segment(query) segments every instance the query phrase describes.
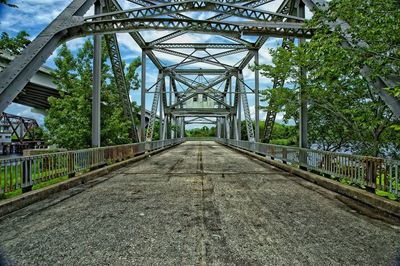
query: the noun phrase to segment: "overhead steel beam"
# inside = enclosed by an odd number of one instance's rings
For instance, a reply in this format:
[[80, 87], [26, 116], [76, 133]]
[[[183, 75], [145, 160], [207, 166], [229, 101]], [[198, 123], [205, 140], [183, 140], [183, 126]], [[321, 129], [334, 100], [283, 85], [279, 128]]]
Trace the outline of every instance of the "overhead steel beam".
[[[178, 75], [176, 75], [175, 78], [178, 81], [187, 86], [191, 89], [195, 91], [191, 93], [192, 94], [180, 98], [177, 102], [170, 106], [173, 108], [184, 103], [185, 102], [194, 97], [198, 94], [205, 94], [217, 102], [224, 105], [225, 106], [230, 107], [225, 103], [224, 103], [222, 99], [223, 99], [222, 94], [220, 95], [216, 94], [212, 89], [212, 87], [224, 81], [227, 77], [224, 76], [217, 79], [206, 86], [202, 84], [198, 83], [195, 85], [191, 84], [189, 79], [186, 78]], [[214, 96], [208, 92], [209, 91], [214, 92]], [[221, 93], [218, 90], [217, 93]]]
[[190, 61], [187, 61], [183, 62], [173, 65], [167, 67], [173, 69], [179, 66], [179, 67], [196, 63], [204, 63], [221, 67], [230, 68], [231, 68], [231, 66], [217, 62], [209, 60], [209, 58], [203, 58], [191, 55], [189, 55], [176, 51], [163, 48], [164, 49], [154, 48], [153, 50], [164, 53], [187, 59], [187, 58], [194, 59]]
[[[254, 49], [248, 52], [248, 53], [245, 57], [241, 62], [239, 66], [239, 69], [243, 70], [250, 62], [253, 58], [255, 55], [255, 51], [258, 51], [265, 43], [269, 38], [269, 36], [262, 36], [257, 39], [257, 40], [254, 46]], [[289, 14], [293, 14], [292, 10], [293, 11], [295, 0], [283, 0], [283, 1], [276, 11], [278, 13], [289, 15]]]
[[179, 109], [175, 109], [171, 110], [171, 114], [178, 117], [180, 116], [193, 117], [213, 117], [229, 115], [232, 111], [230, 109], [216, 108], [181, 108]]
[[199, 50], [206, 49], [244, 49], [248, 48], [247, 46], [240, 44], [220, 43], [162, 43], [151, 46], [146, 47], [148, 48], [169, 49], [201, 49]]
[[[179, 66], [183, 66], [188, 65], [199, 63], [205, 63], [213, 65], [221, 66], [227, 69], [231, 69], [234, 67], [217, 61], [216, 58], [218, 58], [249, 51], [247, 50], [249, 49], [246, 48], [242, 49], [237, 49], [226, 51], [223, 52], [205, 56], [200, 58], [201, 57], [193, 57], [195, 56], [190, 57], [194, 60], [183, 62], [185, 63], [179, 64]], [[174, 65], [170, 66], [172, 67], [177, 66], [178, 64]], [[211, 61], [209, 60], [213, 59], [216, 61]]]
[[[152, 46], [159, 43], [175, 38], [184, 34], [186, 33], [183, 31], [176, 31], [166, 36], [162, 37], [151, 42], [150, 43], [149, 45]], [[258, 1], [251, 1], [243, 5], [243, 6], [250, 7], [255, 8], [253, 7], [258, 7], [270, 2], [275, 1], [273, 0], [260, 0]], [[209, 21], [220, 21], [225, 19], [231, 17], [231, 15], [224, 14], [220, 14], [218, 15], [217, 15], [207, 19]], [[251, 43], [245, 40], [238, 38], [226, 36], [223, 36], [238, 43], [251, 47], [252, 45]]]
[[[206, 1], [188, 0], [186, 1], [172, 2], [172, 3], [150, 6], [103, 14], [86, 17], [86, 20], [108, 20], [120, 15], [123, 14], [131, 19], [146, 18], [156, 17], [180, 13], [178, 12], [199, 11], [211, 11], [236, 17], [239, 17], [256, 21], [271, 22], [280, 22], [288, 20], [300, 22], [304, 22], [303, 18], [257, 9], [215, 1]], [[182, 18], [187, 19], [187, 16]]]
[[70, 38], [100, 33], [108, 33], [129, 32], [137, 30], [164, 30], [179, 29], [188, 32], [196, 32], [219, 35], [222, 33], [233, 36], [250, 35], [263, 35], [273, 37], [289, 37], [308, 38], [312, 37], [312, 30], [305, 28], [303, 23], [279, 22], [252, 23], [242, 22], [218, 22], [199, 20], [144, 18], [131, 19], [128, 18], [124, 19], [117, 19], [97, 21], [87, 21], [83, 23], [76, 23], [75, 26], [69, 28]]
[[[129, 32], [130, 35], [135, 42], [143, 49], [145, 49], [147, 45], [145, 41], [141, 35], [137, 32], [133, 31], [134, 32]], [[148, 51], [147, 54], [149, 58], [160, 71], [163, 67], [161, 63], [157, 57], [156, 57], [152, 51]], [[111, 1], [112, 5], [110, 5], [110, 10], [115, 12], [122, 11], [123, 11], [122, 7], [119, 4], [117, 0], [109, 0]], [[125, 14], [121, 14], [117, 16], [114, 17], [119, 18], [125, 18], [127, 17], [123, 15]]]
[[[192, 68], [194, 69], [174, 69], [173, 71], [166, 69], [164, 70], [168, 73], [170, 73], [172, 72], [176, 74], [185, 75], [195, 75], [199, 74], [206, 75], [220, 75], [224, 74], [228, 72], [228, 73], [230, 72], [225, 69], [201, 69], [203, 68], [196, 69]], [[232, 70], [235, 72], [238, 70]]]

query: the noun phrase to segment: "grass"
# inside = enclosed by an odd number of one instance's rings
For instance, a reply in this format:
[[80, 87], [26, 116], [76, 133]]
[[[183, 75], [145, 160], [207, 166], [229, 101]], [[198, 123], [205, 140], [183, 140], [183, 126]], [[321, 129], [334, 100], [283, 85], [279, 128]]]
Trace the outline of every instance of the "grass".
[[[68, 176], [63, 176], [61, 177], [55, 178], [33, 185], [32, 190], [36, 190], [55, 184], [64, 181], [68, 179]], [[7, 199], [18, 196], [22, 194], [22, 189], [18, 189], [13, 191], [4, 193], [5, 194], [0, 194], [0, 199]]]

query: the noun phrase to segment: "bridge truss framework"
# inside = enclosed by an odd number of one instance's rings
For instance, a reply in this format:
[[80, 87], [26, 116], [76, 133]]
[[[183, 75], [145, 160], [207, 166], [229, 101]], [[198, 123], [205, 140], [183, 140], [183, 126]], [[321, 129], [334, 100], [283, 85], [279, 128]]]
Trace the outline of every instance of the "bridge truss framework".
[[[22, 90], [30, 78], [61, 43], [74, 38], [90, 35], [94, 35], [93, 99], [92, 110], [93, 146], [100, 146], [100, 128], [101, 42], [103, 37], [106, 41], [112, 67], [119, 91], [124, 113], [132, 122], [131, 136], [134, 141], [152, 141], [157, 114], [160, 120], [160, 140], [184, 135], [185, 124], [199, 123], [206, 124], [216, 124], [218, 137], [241, 139], [241, 120], [245, 120], [248, 139], [252, 141], [259, 141], [259, 70], [254, 71], [254, 87], [249, 87], [242, 72], [254, 58], [254, 64], [259, 64], [259, 50], [270, 37], [277, 37], [292, 41], [296, 38], [300, 40], [312, 37], [312, 31], [304, 28], [305, 9], [326, 8], [328, 4], [323, 0], [283, 0], [277, 10], [270, 11], [264, 8], [273, 0], [205, 0], [201, 1], [125, 0], [137, 5], [137, 8], [124, 10], [117, 0], [73, 0], [71, 4], [13, 61], [0, 74], [0, 113], [4, 110]], [[141, 125], [134, 125], [134, 116], [129, 96], [129, 88], [125, 79], [123, 66], [116, 33], [127, 32], [142, 50]], [[384, 89], [394, 85], [394, 81], [380, 78], [369, 81], [377, 90], [381, 97], [396, 115], [400, 117], [400, 103]], [[227, 40], [220, 43], [176, 43], [173, 39], [188, 33], [200, 33], [217, 35]], [[300, 147], [307, 147], [307, 103], [301, 89], [299, 105], [300, 111]], [[187, 108], [187, 102], [200, 94], [211, 99], [217, 104], [211, 108]], [[149, 59], [158, 70], [156, 84], [146, 87], [146, 65]], [[140, 32], [142, 30], [156, 30], [169, 31], [168, 34], [147, 42]], [[161, 53], [181, 58], [179, 63], [171, 65], [164, 65], [157, 54]], [[150, 120], [146, 128], [145, 118], [146, 114], [145, 103], [147, 94], [153, 95]], [[267, 137], [270, 137], [276, 114], [271, 111], [266, 118]], [[248, 98], [249, 93], [255, 95], [255, 128], [252, 121]], [[213, 15], [206, 19], [200, 20], [189, 15], [194, 12], [211, 12]], [[222, 61], [228, 56], [240, 56], [241, 60], [233, 66]], [[352, 42], [351, 36], [347, 36], [347, 45], [354, 46], [367, 44]], [[371, 72], [366, 66], [361, 73], [368, 79]], [[93, 5], [95, 11], [93, 16], [84, 16]], [[274, 87], [284, 84], [285, 80], [274, 80]], [[250, 42], [243, 36], [257, 36], [256, 41]], [[346, 23], [340, 22], [342, 28], [349, 27]], [[339, 21], [331, 26], [339, 25]]]

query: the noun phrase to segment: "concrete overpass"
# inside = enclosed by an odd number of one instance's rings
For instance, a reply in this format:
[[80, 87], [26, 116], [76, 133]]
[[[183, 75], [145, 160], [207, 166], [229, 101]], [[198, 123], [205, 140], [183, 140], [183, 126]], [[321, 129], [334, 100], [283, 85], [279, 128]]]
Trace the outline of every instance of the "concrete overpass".
[[[21, 92], [12, 102], [20, 104], [30, 107], [34, 108], [41, 113], [45, 113], [50, 107], [48, 100], [49, 97], [54, 97], [59, 98], [60, 94], [58, 90], [56, 85], [53, 83], [51, 73], [53, 71], [50, 67], [46, 66], [42, 66], [32, 77], [28, 83]], [[0, 71], [4, 69], [14, 58], [14, 56], [3, 53], [0, 53]], [[150, 112], [146, 109], [146, 121], [148, 122], [150, 118]], [[140, 113], [136, 116], [140, 119]]]
[[46, 199], [3, 217], [0, 221], [0, 244], [4, 257], [16, 265], [394, 265], [400, 254], [400, 227], [374, 218], [374, 211], [363, 208], [359, 203], [253, 158], [234, 151], [214, 142], [186, 142], [173, 149], [132, 164], [87, 183], [53, 195]]
[[[24, 88], [20, 94], [12, 102], [35, 108], [39, 110], [46, 110], [50, 107], [47, 99], [52, 96], [57, 98], [60, 97], [57, 87], [52, 81], [51, 73], [52, 69], [46, 66], [42, 66], [32, 77], [28, 83]], [[4, 53], [0, 53], [0, 71], [4, 69], [15, 57]]]

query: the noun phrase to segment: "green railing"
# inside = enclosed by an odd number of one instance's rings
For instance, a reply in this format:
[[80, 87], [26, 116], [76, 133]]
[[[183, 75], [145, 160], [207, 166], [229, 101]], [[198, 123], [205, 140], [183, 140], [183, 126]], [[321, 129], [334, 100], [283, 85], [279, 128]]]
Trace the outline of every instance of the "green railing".
[[131, 158], [149, 152], [182, 143], [185, 139], [169, 139], [166, 140], [132, 144], [87, 149], [30, 156], [21, 157], [6, 159], [0, 159], [0, 195], [20, 189], [24, 192], [31, 190], [32, 186], [38, 184], [54, 179], [62, 177], [71, 177], [78, 174], [83, 173], [102, 166]]
[[333, 178], [342, 179], [351, 184], [355, 184], [359, 187], [389, 193], [400, 198], [400, 161], [388, 159], [347, 154], [322, 151], [310, 149], [304, 149], [296, 147], [285, 146], [229, 139], [219, 139], [215, 141], [228, 145], [269, 157], [271, 159], [280, 161], [284, 163], [299, 167], [299, 166], [318, 173], [327, 175]]

